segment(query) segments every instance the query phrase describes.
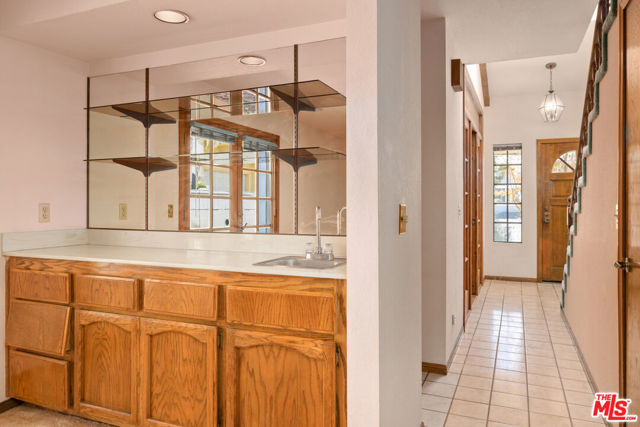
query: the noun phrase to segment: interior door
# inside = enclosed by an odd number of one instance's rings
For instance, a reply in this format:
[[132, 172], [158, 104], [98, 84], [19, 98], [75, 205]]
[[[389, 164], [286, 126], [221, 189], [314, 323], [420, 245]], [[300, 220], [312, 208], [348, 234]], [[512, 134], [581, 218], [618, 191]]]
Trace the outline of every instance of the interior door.
[[568, 242], [567, 212], [568, 200], [571, 194], [576, 163], [577, 138], [561, 139], [538, 140], [538, 230], [539, 240], [538, 249], [539, 253], [538, 274], [540, 280], [547, 281], [561, 281], [563, 277], [563, 271], [566, 260], [566, 250]]
[[615, 265], [620, 268], [619, 279], [619, 297], [621, 352], [620, 393], [626, 398], [632, 399], [630, 414], [639, 414], [640, 408], [640, 330], [637, 326], [640, 322], [640, 268], [637, 264], [640, 260], [640, 193], [638, 189], [640, 183], [640, 0], [630, 0], [623, 3], [621, 16], [622, 66], [623, 76], [622, 80], [621, 143], [621, 166], [619, 200], [620, 213], [619, 242], [619, 260]]

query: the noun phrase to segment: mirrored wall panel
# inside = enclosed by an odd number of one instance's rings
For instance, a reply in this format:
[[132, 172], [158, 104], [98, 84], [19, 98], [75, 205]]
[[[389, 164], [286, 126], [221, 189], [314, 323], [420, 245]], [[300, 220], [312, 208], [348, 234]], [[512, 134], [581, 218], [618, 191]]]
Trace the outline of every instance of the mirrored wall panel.
[[[315, 232], [315, 205], [323, 209], [322, 234], [346, 234], [346, 100], [343, 94], [345, 77], [345, 43], [343, 38], [310, 44], [247, 54], [251, 61], [265, 61], [262, 66], [241, 64], [238, 55], [152, 69], [146, 71], [149, 98], [106, 105], [93, 104], [89, 109], [89, 225], [93, 228], [130, 228], [155, 230], [206, 232], [310, 234]], [[124, 77], [108, 76], [108, 82], [129, 81]], [[121, 217], [123, 203], [127, 210], [127, 221]], [[295, 72], [295, 57], [298, 61], [298, 81]]]

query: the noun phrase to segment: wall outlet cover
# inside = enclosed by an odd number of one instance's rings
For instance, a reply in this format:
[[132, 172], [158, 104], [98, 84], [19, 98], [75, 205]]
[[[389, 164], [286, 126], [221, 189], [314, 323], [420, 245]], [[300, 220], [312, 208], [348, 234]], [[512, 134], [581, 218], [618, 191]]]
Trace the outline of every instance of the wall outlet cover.
[[49, 223], [50, 221], [50, 204], [48, 203], [40, 203], [38, 209], [39, 212], [38, 217], [38, 221], [41, 223]]

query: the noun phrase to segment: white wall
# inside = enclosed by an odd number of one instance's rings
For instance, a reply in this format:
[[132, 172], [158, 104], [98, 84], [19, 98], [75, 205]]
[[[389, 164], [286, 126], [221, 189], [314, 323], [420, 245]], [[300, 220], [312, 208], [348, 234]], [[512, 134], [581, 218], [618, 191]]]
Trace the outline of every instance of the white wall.
[[[422, 225], [422, 361], [430, 363], [447, 364], [462, 328], [463, 303], [462, 290], [462, 182], [462, 93], [453, 91], [450, 80], [450, 60], [456, 58], [455, 48], [444, 19], [422, 20], [422, 206], [423, 210]], [[456, 323], [452, 322], [452, 316], [456, 317]]]
[[[420, 148], [420, 5], [418, 0], [347, 0], [347, 203], [349, 207], [347, 247], [349, 263], [347, 278], [347, 363], [348, 423], [352, 426], [418, 426], [420, 422], [421, 263]], [[406, 234], [398, 235], [398, 203], [406, 203], [410, 220]]]
[[[484, 216], [485, 230], [484, 275], [533, 278], [537, 277], [537, 188], [536, 165], [536, 140], [548, 138], [567, 138], [578, 137], [584, 99], [584, 91], [563, 92], [559, 87], [558, 92], [567, 107], [558, 122], [545, 123], [537, 109], [544, 95], [543, 90], [538, 94], [527, 94], [499, 97], [491, 97], [491, 106], [485, 109], [484, 155], [485, 161], [484, 185], [485, 203]], [[522, 243], [493, 243], [493, 187], [493, 160], [492, 153], [494, 145], [522, 143], [522, 201]]]
[[[84, 227], [86, 222], [85, 185], [86, 179], [84, 159], [86, 155], [86, 122], [83, 108], [86, 104], [86, 83], [87, 67], [84, 63], [0, 36], [0, 57], [6, 60], [0, 68], [0, 91], [2, 98], [0, 105], [0, 207], [0, 232], [64, 229]], [[38, 223], [38, 203], [50, 203], [52, 220], [48, 223]], [[0, 402], [5, 396], [4, 369], [0, 369]], [[4, 303], [0, 312], [0, 337], [4, 343]], [[0, 293], [4, 295], [4, 274], [0, 274]], [[5, 366], [5, 351], [0, 353], [0, 366]]]

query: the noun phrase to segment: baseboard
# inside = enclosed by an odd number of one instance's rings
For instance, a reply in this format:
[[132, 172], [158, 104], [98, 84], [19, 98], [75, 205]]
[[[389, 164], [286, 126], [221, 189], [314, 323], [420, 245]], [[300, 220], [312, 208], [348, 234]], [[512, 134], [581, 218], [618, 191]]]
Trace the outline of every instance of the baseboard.
[[4, 401], [0, 402], [0, 413], [2, 413], [17, 406], [21, 404], [21, 402], [15, 399], [11, 398]]
[[446, 375], [448, 371], [448, 370], [447, 366], [443, 364], [439, 364], [424, 362], [422, 362], [422, 372], [436, 373], [439, 374]]
[[485, 275], [485, 280], [496, 280], [509, 281], [530, 282], [535, 283], [537, 282], [537, 278], [514, 277], [510, 276], [495, 276]]
[[561, 314], [564, 321], [566, 325], [570, 336], [577, 350], [579, 358], [588, 381], [594, 392], [594, 393], [600, 391], [592, 375], [586, 362], [582, 352], [577, 341], [566, 316], [564, 310], [561, 310]]

